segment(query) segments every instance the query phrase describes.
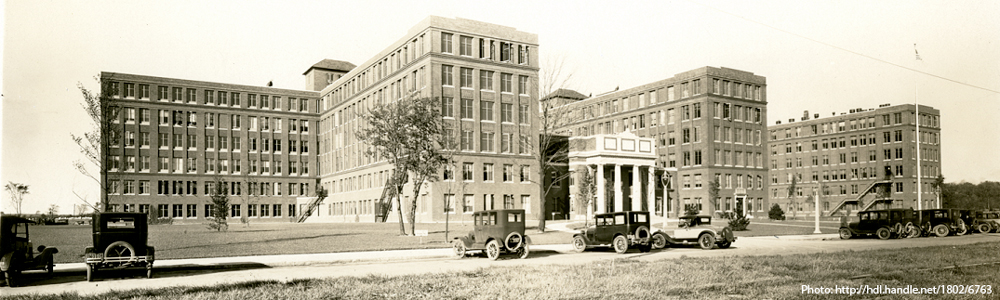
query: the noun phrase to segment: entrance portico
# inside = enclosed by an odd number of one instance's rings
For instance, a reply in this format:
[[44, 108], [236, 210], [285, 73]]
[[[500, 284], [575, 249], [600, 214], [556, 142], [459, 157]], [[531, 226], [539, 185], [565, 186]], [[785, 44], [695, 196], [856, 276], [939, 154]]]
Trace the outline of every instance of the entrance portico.
[[[666, 198], [662, 191], [658, 198], [656, 190], [666, 190], [658, 187], [656, 160], [653, 138], [640, 138], [629, 132], [625, 132], [617, 135], [597, 135], [581, 137], [570, 137], [569, 142], [569, 169], [576, 183], [570, 186], [570, 200], [574, 209], [573, 219], [584, 219], [593, 214], [620, 211], [638, 211], [659, 212], [663, 206], [661, 201]], [[587, 193], [588, 188], [592, 193]]]

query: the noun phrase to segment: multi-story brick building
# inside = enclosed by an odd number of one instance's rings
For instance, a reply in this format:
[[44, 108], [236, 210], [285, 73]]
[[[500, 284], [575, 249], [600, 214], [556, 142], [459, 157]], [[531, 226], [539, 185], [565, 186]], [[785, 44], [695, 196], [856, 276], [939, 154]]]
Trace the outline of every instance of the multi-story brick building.
[[107, 72], [101, 72], [101, 79], [110, 90], [101, 91], [111, 95], [111, 104], [119, 114], [111, 120], [116, 132], [111, 138], [111, 147], [105, 158], [110, 170], [107, 180], [110, 184], [108, 195], [113, 210], [151, 212], [162, 218], [172, 218], [181, 222], [202, 220], [211, 214], [209, 192], [220, 179], [228, 183], [232, 197], [229, 215], [234, 218], [248, 218], [286, 221], [297, 214], [296, 197], [313, 195], [317, 184], [319, 97], [317, 92], [177, 79]]
[[[653, 170], [654, 174], [662, 174], [664, 168], [677, 168], [677, 173], [672, 172], [675, 193], [670, 193], [671, 201], [666, 207], [671, 217], [683, 214], [686, 207], [708, 214], [718, 211], [733, 211], [738, 207], [754, 215], [765, 214], [767, 183], [767, 159], [765, 130], [766, 118], [766, 81], [764, 77], [748, 72], [725, 68], [705, 67], [677, 74], [674, 77], [632, 88], [591, 97], [558, 107], [559, 111], [568, 111], [561, 119], [557, 132], [575, 137], [598, 135], [613, 135], [628, 131], [639, 138], [654, 138], [657, 169]], [[609, 164], [600, 173], [613, 182], [615, 178], [633, 178], [642, 182], [647, 181], [627, 172], [650, 172], [631, 165]], [[711, 201], [709, 183], [716, 180], [720, 183], [720, 189], [716, 201]], [[574, 202], [574, 215], [585, 214], [585, 206]], [[628, 189], [619, 189], [621, 194], [628, 198]], [[660, 207], [662, 199], [657, 199], [655, 206]], [[617, 209], [608, 202], [609, 210]]]
[[538, 188], [529, 178], [539, 167], [532, 155], [537, 138], [537, 109], [538, 47], [537, 36], [508, 27], [464, 19], [451, 19], [431, 16], [412, 28], [399, 40], [321, 90], [320, 145], [320, 184], [330, 191], [330, 197], [319, 206], [319, 219], [372, 222], [378, 212], [384, 188], [393, 166], [364, 155], [369, 147], [356, 137], [356, 132], [365, 126], [360, 116], [373, 106], [412, 97], [430, 97], [440, 101], [447, 135], [457, 140], [453, 164], [441, 170], [439, 181], [429, 183], [422, 191], [417, 203], [417, 221], [444, 221], [446, 216], [452, 220], [468, 220], [473, 211], [497, 208], [524, 208], [532, 217], [538, 214]]
[[[919, 109], [920, 121], [919, 138], [922, 203], [917, 202], [917, 132], [914, 104], [890, 106], [885, 104], [876, 109], [853, 109], [849, 112], [822, 118], [816, 113], [811, 119], [807, 111], [798, 123], [793, 119], [767, 127], [770, 134], [770, 199], [781, 206], [787, 216], [808, 215], [815, 211], [815, 194], [819, 196], [822, 214], [828, 214], [845, 199], [856, 199], [876, 181], [892, 180], [892, 206], [904, 208], [936, 208], [936, 194], [931, 185], [940, 172], [940, 112], [936, 109], [921, 105]], [[794, 179], [796, 186], [789, 196], [789, 188]]]

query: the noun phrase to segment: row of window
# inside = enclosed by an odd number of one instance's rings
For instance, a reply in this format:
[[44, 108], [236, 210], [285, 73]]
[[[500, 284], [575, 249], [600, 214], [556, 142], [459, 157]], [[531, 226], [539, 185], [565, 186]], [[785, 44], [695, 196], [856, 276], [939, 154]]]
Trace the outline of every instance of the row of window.
[[[806, 187], [813, 190], [804, 192], [803, 187], [796, 187], [795, 191], [790, 191], [786, 188], [778, 188], [772, 189], [772, 198], [788, 198], [806, 196], [811, 196], [813, 192], [816, 192], [823, 196], [840, 195], [855, 195], [859, 194], [864, 185], [853, 184], [849, 185], [823, 185], [820, 191], [816, 191], [815, 188]], [[902, 182], [893, 182], [893, 191], [896, 193], [904, 193], [904, 186]], [[829, 206], [825, 206], [824, 210], [829, 210]]]
[[[778, 140], [783, 131], [784, 138], [793, 138], [823, 134], [830, 134], [858, 130], [863, 130], [867, 128], [876, 128], [876, 116], [869, 116], [856, 119], [830, 122], [825, 122], [821, 124], [813, 124], [808, 126], [805, 133], [803, 133], [803, 127], [788, 128], [770, 131], [772, 140]], [[904, 123], [903, 115], [902, 111], [890, 114], [885, 114], [881, 115], [881, 126], [892, 126]], [[930, 127], [938, 127], [938, 116], [934, 115], [921, 114], [921, 121], [922, 125]], [[910, 118], [909, 122], [912, 122], [912, 116]], [[914, 114], [911, 111], [910, 115]]]
[[[514, 43], [494, 40], [494, 39], [481, 37], [477, 38], [469, 36], [461, 35], [459, 38], [458, 54], [466, 57], [475, 57], [487, 60], [520, 64], [525, 65], [529, 64], [529, 58], [530, 48], [526, 45], [516, 45], [516, 49]], [[453, 47], [454, 43], [454, 37], [453, 33], [441, 32], [441, 53], [455, 54]], [[499, 45], [499, 53], [497, 48]], [[513, 57], [516, 53], [517, 57]]]
[[[109, 172], [117, 172], [121, 171], [128, 172], [150, 172], [150, 156], [141, 155], [137, 157], [133, 155], [124, 155], [124, 165], [120, 155], [108, 155], [108, 162]], [[158, 173], [198, 173], [199, 159], [194, 157], [182, 158], [176, 157], [172, 159], [168, 157], [158, 157]], [[205, 158], [202, 170], [206, 173], [213, 174], [217, 172], [221, 174], [242, 174], [242, 167], [241, 160], [233, 157], [231, 165], [229, 159]], [[278, 157], [273, 160], [263, 160], [259, 161], [255, 158], [251, 158], [247, 167], [249, 174], [255, 175], [259, 173], [263, 175], [282, 175], [282, 166], [285, 166]], [[290, 175], [309, 176], [309, 161], [287, 161], [287, 171], [284, 175]], [[271, 168], [273, 162], [274, 169]]]
[[[694, 210], [699, 211], [704, 211], [705, 204], [701, 196], [692, 198], [686, 197], [681, 200], [685, 210], [686, 211]], [[716, 201], [720, 207], [716, 207], [716, 211], [722, 211], [731, 212], [737, 209], [743, 210], [743, 207], [733, 207], [734, 205], [733, 197], [724, 197], [726, 198], [719, 197]], [[746, 198], [746, 211], [754, 211], [754, 207], [759, 212], [763, 211], [764, 207], [763, 203], [764, 199], [762, 198]]]
[[[521, 195], [517, 199], [515, 194], [502, 194], [502, 203], [497, 204], [497, 199], [495, 194], [483, 194], [481, 199], [482, 206], [482, 210], [507, 209], [514, 209], [519, 208], [524, 209], [526, 214], [531, 214], [531, 200], [530, 195]], [[477, 197], [473, 194], [467, 194], [461, 195], [462, 207], [457, 206], [455, 194], [444, 194], [444, 200], [446, 204], [443, 209], [443, 213], [456, 213], [460, 207], [460, 213], [470, 214], [475, 211], [474, 201]], [[515, 203], [518, 199], [520, 203]]]
[[[840, 159], [832, 164], [829, 155], [815, 156], [811, 156], [811, 165], [804, 165], [802, 156], [794, 158], [794, 166], [792, 158], [785, 158], [784, 168], [796, 168], [806, 166], [813, 166], [839, 164], [866, 162], [876, 162], [878, 157], [876, 150], [869, 150], [867, 160], [863, 157], [859, 160], [858, 152], [840, 153], [836, 156]], [[904, 153], [903, 148], [897, 148], [893, 149], [883, 149], [883, 161], [896, 160], [900, 160], [904, 159]], [[924, 149], [924, 156], [920, 158], [924, 161], [937, 161], [939, 153], [936, 149]], [[771, 169], [781, 169], [777, 163], [777, 159], [772, 159], [771, 164]], [[910, 158], [915, 160], [915, 157]]]
[[[212, 204], [203, 204], [203, 214], [198, 216], [198, 204], [157, 204], [156, 210], [153, 214], [159, 218], [210, 218], [215, 214], [216, 206]], [[283, 213], [282, 208], [285, 204], [249, 204], [246, 211], [248, 217], [283, 217]], [[111, 211], [137, 212], [150, 214], [151, 204], [112, 204]], [[237, 218], [242, 217], [243, 204], [231, 204], [227, 216]], [[296, 204], [287, 204], [287, 217], [296, 217]]]
[[[198, 150], [198, 143], [199, 135], [193, 135], [158, 133], [158, 149], [170, 149], [172, 144], [174, 149], [179, 150], [185, 149], [185, 142], [188, 150]], [[204, 135], [201, 139], [205, 151], [227, 151], [240, 152], [243, 146], [242, 137], [233, 137], [209, 135]], [[125, 130], [123, 138], [115, 131], [110, 138], [112, 147], [118, 147], [124, 138], [124, 146], [132, 148], [136, 147], [145, 148], [150, 148], [150, 132], [139, 132], [138, 138], [132, 130]], [[283, 139], [272, 139], [252, 137], [248, 139], [249, 152], [254, 153], [258, 151], [280, 154], [283, 149], [282, 145]], [[295, 140], [289, 139], [287, 145], [290, 154], [309, 154], [309, 140]]]
[[[816, 140], [811, 140], [811, 151], [823, 150], [841, 148], [876, 145], [876, 137], [875, 132], [867, 135], [854, 136]], [[903, 130], [897, 130], [893, 132], [883, 132], [883, 144], [895, 143], [899, 143], [903, 142]], [[931, 133], [925, 132], [921, 134], [928, 138], [927, 140], [922, 140], [922, 144], [938, 145], [938, 133]], [[777, 152], [777, 147], [781, 144], [772, 144], [771, 149], [772, 155], [784, 154], [793, 152], [793, 148], [792, 143], [785, 143], [785, 151], [781, 153]], [[794, 152], [803, 152], [803, 142], [796, 142], [794, 146]]]
[[[513, 94], [513, 79], [515, 75], [510, 73], [500, 73], [499, 89], [494, 85], [496, 75], [494, 71], [488, 70], [479, 70], [479, 89], [483, 91], [496, 91], [498, 90], [502, 93], [506, 93]], [[474, 89], [474, 72], [473, 68], [459, 67], [459, 80], [461, 88]], [[442, 65], [442, 76], [441, 81], [443, 86], [448, 87], [454, 87], [454, 66], [448, 65]], [[518, 75], [517, 79], [518, 95], [529, 95], [528, 85], [529, 76]]]
[[[356, 74], [345, 80], [321, 99], [321, 106], [324, 111], [329, 108], [349, 99], [356, 94], [414, 62], [419, 57], [427, 53], [428, 49], [424, 45], [424, 35], [420, 35], [412, 40], [402, 44], [396, 49], [365, 68], [352, 70]], [[419, 71], [414, 70], [412, 76], [400, 78], [396, 83], [389, 84], [377, 93], [381, 95], [387, 90], [393, 91], [389, 95], [397, 95], [394, 99], [400, 98], [402, 91], [410, 91], [416, 87], [426, 85], [422, 82], [425, 77], [424, 68], [420, 67]], [[403, 87], [409, 82], [410, 90]]]
[[[479, 116], [481, 121], [496, 121], [495, 110], [496, 102], [483, 100], [479, 102]], [[459, 108], [460, 118], [464, 120], [471, 120], [475, 118], [474, 113], [475, 109], [474, 105], [475, 101], [471, 99], [462, 98], [459, 102]], [[502, 123], [508, 123], [513, 124], [514, 120], [514, 103], [500, 103], [499, 108], [500, 115], [499, 121]], [[443, 118], [456, 118], [454, 97], [442, 97], [442, 108], [441, 112]], [[529, 105], [517, 105], [518, 109], [517, 120], [519, 124], [530, 124], [530, 116]]]
[[[501, 181], [509, 183], [517, 181], [523, 183], [530, 183], [530, 166], [526, 165], [517, 166], [512, 164], [502, 164]], [[476, 181], [474, 162], [465, 162], [461, 164], [461, 181], [472, 182]], [[481, 182], [495, 182], [495, 172], [494, 163], [482, 163], [481, 176], [480, 178]], [[442, 180], [447, 181], [456, 181], [455, 169], [456, 165], [446, 165], [443, 169]]]
[[[409, 74], [405, 74], [395, 81], [389, 81], [385, 85], [369, 94], [364, 95], [361, 99], [349, 105], [343, 107], [332, 114], [333, 124], [331, 127], [342, 125], [356, 119], [373, 107], [401, 99], [423, 89], [427, 86], [426, 80], [425, 67], [420, 67]], [[326, 96], [321, 100], [324, 111], [341, 103], [350, 99], [353, 94], [349, 95], [339, 92], [335, 90]], [[325, 101], [329, 97], [330, 101]]]
[[[204, 181], [204, 195], [209, 197], [213, 193], [221, 191], [226, 194], [234, 196], [242, 195], [245, 186], [248, 196], [288, 196], [309, 195], [309, 183], [301, 183], [259, 182], [253, 181], [245, 182], [229, 182], [224, 186], [220, 186], [221, 190], [216, 190], [216, 183], [212, 181]], [[152, 192], [149, 180], [109, 180], [108, 194], [117, 195], [150, 195]], [[180, 181], [158, 180], [156, 195], [198, 196], [199, 181]], [[287, 186], [287, 195], [283, 192]]]
[[[719, 183], [719, 188], [726, 189], [730, 189], [734, 188], [739, 189], [756, 189], [761, 190], [764, 188], [763, 177], [759, 175], [756, 176], [756, 181], [754, 181], [755, 176], [748, 174], [745, 176], [742, 174], [735, 174], [735, 182], [733, 174], [724, 174], [716, 173], [714, 176], [714, 181]], [[681, 184], [682, 189], [700, 189], [703, 187], [702, 180], [702, 174], [695, 174], [691, 175], [682, 175]]]
[[[514, 148], [515, 138], [517, 138], [517, 154], [529, 154], [531, 146], [530, 136], [525, 134], [499, 133], [500, 143], [499, 152], [495, 147], [498, 134], [496, 132], [482, 131], [479, 135], [478, 151], [488, 153], [498, 153], [513, 154], [515, 150]], [[455, 136], [456, 132], [453, 128], [445, 128], [443, 131], [443, 137], [444, 143], [441, 147], [446, 150], [458, 150], [470, 152], [476, 151], [475, 136], [475, 131], [471, 130], [463, 130], [459, 132], [461, 136]], [[458, 141], [456, 144], [456, 137]]]
[[[664, 97], [663, 88], [641, 92], [623, 97], [603, 101], [586, 106], [576, 110], [577, 119], [585, 119], [613, 114], [642, 108], [659, 103], [672, 101], [698, 95], [702, 93], [700, 78], [687, 82], [680, 83], [680, 91], [675, 91], [674, 85], [667, 86]], [[715, 118], [721, 118], [761, 122], [760, 108], [756, 108], [756, 115], [751, 115], [751, 106], [746, 106], [715, 103]], [[757, 93], [748, 93], [745, 97], [740, 94], [734, 94], [733, 97], [759, 100], [760, 86], [747, 84], [731, 83], [727, 81], [727, 86], [742, 86]], [[694, 103], [689, 111], [687, 104], [682, 108], [684, 120], [701, 118], [701, 103]], [[674, 122], [672, 113], [669, 124]], [[713, 89], [712, 93], [718, 94], [717, 89]], [[725, 96], [730, 96], [727, 88]], [[664, 123], [661, 116], [661, 124]]]
[[[180, 111], [158, 110], [158, 126], [181, 126], [196, 127], [198, 122], [197, 112], [187, 111]], [[242, 115], [230, 114], [231, 115], [206, 112], [203, 120], [206, 128], [211, 128], [241, 130], [244, 119]], [[269, 131], [280, 132], [285, 129], [284, 118], [263, 116], [258, 117], [250, 115], [245, 119], [249, 124], [248, 131]], [[135, 107], [125, 107], [120, 110], [116, 107], [112, 107], [112, 119], [116, 123], [120, 122], [117, 112], [121, 111], [126, 124], [135, 124], [138, 116], [138, 124], [146, 125], [150, 124], [151, 110], [146, 108], [139, 108], [138, 113]], [[309, 134], [309, 120], [304, 120], [288, 118], [287, 127], [290, 133], [296, 133]]]
[[715, 149], [715, 159], [714, 164], [718, 166], [722, 165], [729, 166], [759, 168], [763, 168], [762, 159], [762, 153], [758, 152], [725, 150]]
[[[811, 182], [846, 180], [873, 179], [878, 178], [878, 173], [876, 167], [861, 167], [859, 168], [832, 170], [812, 171]], [[900, 177], [904, 177], [904, 165], [887, 166], [883, 167], [884, 178]], [[940, 167], [936, 166], [921, 166], [922, 171], [921, 176], [933, 178], [940, 174]], [[780, 184], [790, 183], [795, 179], [799, 182], [803, 182], [802, 173], [785, 173], [785, 181]], [[771, 179], [773, 184], [779, 184], [778, 180], [779, 174], [772, 174]], [[916, 166], [911, 166], [911, 174], [916, 174]]]
[[[289, 97], [285, 100], [280, 96], [246, 94], [246, 106], [242, 106], [242, 92], [228, 91], [203, 90], [199, 99], [197, 89], [191, 88], [157, 86], [158, 90], [157, 100], [184, 103], [264, 109], [309, 112], [309, 99]], [[122, 83], [111, 81], [109, 86], [111, 91], [104, 91], [115, 98], [150, 100], [150, 84], [138, 84], [129, 82]]]

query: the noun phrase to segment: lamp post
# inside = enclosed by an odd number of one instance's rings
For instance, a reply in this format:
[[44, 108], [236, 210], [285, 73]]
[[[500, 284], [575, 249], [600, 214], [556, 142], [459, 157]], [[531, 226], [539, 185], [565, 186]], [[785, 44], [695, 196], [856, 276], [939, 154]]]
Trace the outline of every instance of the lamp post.
[[820, 212], [820, 208], [819, 207], [820, 203], [818, 195], [818, 192], [816, 188], [814, 188], [814, 192], [815, 210], [815, 227], [814, 234], [821, 234], [820, 227], [820, 220], [819, 216]]

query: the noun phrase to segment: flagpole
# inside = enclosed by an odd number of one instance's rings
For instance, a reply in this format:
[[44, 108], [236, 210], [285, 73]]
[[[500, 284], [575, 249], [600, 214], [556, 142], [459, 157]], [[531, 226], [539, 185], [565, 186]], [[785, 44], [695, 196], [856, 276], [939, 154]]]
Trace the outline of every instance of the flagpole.
[[[917, 194], [918, 210], [922, 209], [922, 185], [921, 162], [920, 147], [921, 149], [920, 134], [920, 121], [918, 97], [918, 87], [916, 78], [917, 74], [915, 74], [914, 85], [914, 89], [915, 93], [914, 97], [915, 113], [915, 128], [916, 136], [916, 157], [917, 163], [916, 167], [917, 185]], [[915, 55], [916, 61], [922, 61], [916, 48], [916, 44], [914, 44]]]

